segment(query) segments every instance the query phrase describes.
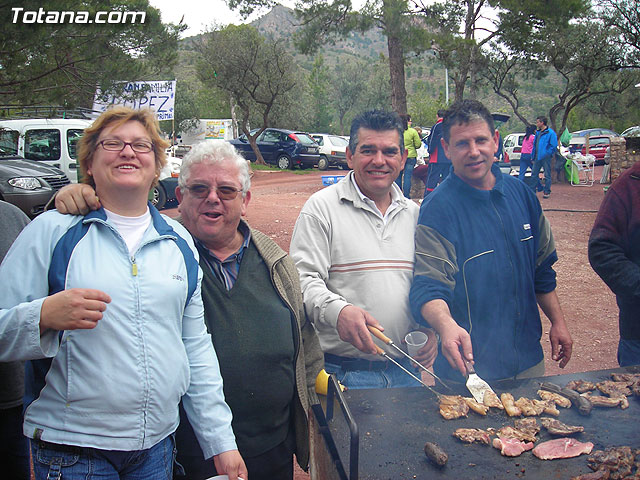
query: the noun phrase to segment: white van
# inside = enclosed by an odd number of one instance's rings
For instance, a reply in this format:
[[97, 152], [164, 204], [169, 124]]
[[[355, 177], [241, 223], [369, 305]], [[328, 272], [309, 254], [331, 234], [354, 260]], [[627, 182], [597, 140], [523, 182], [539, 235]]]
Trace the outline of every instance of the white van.
[[50, 165], [61, 169], [74, 184], [78, 181], [78, 170], [76, 148], [77, 141], [83, 134], [84, 129], [91, 125], [92, 120], [76, 119], [18, 119], [14, 120], [0, 120], [0, 150], [5, 154], [21, 155], [25, 158]]

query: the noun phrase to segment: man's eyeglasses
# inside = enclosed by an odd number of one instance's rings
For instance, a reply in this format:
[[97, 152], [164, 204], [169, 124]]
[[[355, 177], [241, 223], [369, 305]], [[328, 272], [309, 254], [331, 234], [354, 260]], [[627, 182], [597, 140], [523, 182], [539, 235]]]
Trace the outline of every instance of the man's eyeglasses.
[[208, 185], [200, 184], [193, 185], [184, 187], [196, 198], [201, 199], [207, 198], [210, 194], [211, 190], [215, 190], [218, 197], [222, 200], [231, 200], [235, 199], [242, 190], [231, 186], [224, 186], [212, 187]]
[[104, 150], [110, 151], [114, 151], [121, 152], [128, 144], [134, 152], [139, 153], [150, 153], [153, 149], [153, 143], [146, 141], [140, 140], [132, 142], [125, 142], [121, 140], [115, 139], [108, 140], [104, 140], [97, 143], [102, 146]]

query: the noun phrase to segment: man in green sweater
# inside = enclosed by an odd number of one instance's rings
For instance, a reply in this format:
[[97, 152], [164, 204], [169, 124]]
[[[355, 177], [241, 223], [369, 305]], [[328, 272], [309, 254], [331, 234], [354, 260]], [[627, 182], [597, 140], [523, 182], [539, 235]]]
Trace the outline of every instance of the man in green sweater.
[[[206, 322], [216, 350], [224, 383], [225, 398], [233, 413], [233, 428], [238, 446], [247, 466], [250, 480], [289, 480], [293, 479], [293, 453], [302, 469], [307, 469], [309, 458], [307, 414], [310, 404], [315, 402], [315, 378], [325, 363], [315, 331], [305, 315], [297, 270], [291, 258], [267, 236], [249, 226], [243, 219], [251, 198], [249, 165], [228, 142], [206, 141], [196, 145], [184, 159], [176, 191], [182, 222], [192, 235], [200, 254], [200, 265], [203, 271], [202, 290]], [[178, 462], [185, 468], [186, 478], [198, 480], [214, 476], [213, 462], [206, 462], [185, 415], [176, 435]], [[76, 188], [72, 201], [68, 189], [59, 193], [55, 203], [59, 211], [70, 211], [69, 205], [97, 208], [95, 193], [83, 186]]]

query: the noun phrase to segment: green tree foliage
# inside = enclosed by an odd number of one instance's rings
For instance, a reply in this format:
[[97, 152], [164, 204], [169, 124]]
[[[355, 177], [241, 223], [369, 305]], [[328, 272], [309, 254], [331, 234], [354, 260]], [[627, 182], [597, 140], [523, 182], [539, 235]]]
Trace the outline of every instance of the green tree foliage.
[[[197, 49], [202, 57], [197, 68], [199, 77], [204, 84], [214, 86], [227, 92], [239, 109], [241, 130], [247, 137], [257, 157], [257, 163], [265, 163], [256, 144], [256, 138], [269, 124], [271, 115], [280, 106], [287, 102], [287, 97], [294, 88], [298, 79], [295, 63], [282, 42], [264, 39], [256, 29], [248, 25], [231, 25], [221, 30], [210, 32], [202, 37]], [[259, 130], [252, 135], [249, 130], [250, 120], [260, 125]]]
[[367, 77], [362, 73], [367, 70], [363, 63], [355, 61], [346, 63], [346, 64], [335, 69], [333, 83], [334, 89], [333, 96], [334, 106], [338, 116], [340, 134], [345, 136], [345, 117], [348, 113], [353, 111], [363, 100]]
[[[623, 70], [624, 58], [610, 28], [605, 27], [598, 19], [574, 21], [570, 23], [550, 22], [535, 32], [528, 32], [528, 37], [520, 43], [511, 40], [511, 52], [496, 45], [491, 55], [491, 60], [484, 71], [495, 93], [504, 98], [524, 124], [531, 122], [531, 117], [527, 120], [521, 112], [523, 96], [519, 87], [525, 79], [550, 79], [553, 71], [561, 80], [549, 91], [549, 97], [556, 99], [547, 112], [551, 125], [556, 131], [563, 131], [572, 110], [584, 102], [596, 97], [609, 98], [605, 103], [615, 102], [614, 97], [628, 90], [638, 79], [637, 74]], [[516, 48], [529, 48], [528, 55]]]
[[626, 64], [632, 68], [640, 68], [640, 0], [597, 0], [596, 7], [605, 25], [613, 29], [617, 40], [622, 48]]
[[322, 55], [317, 55], [314, 60], [313, 68], [309, 76], [308, 82], [311, 100], [311, 122], [314, 131], [323, 132], [329, 132], [332, 117], [330, 97], [330, 93], [331, 88], [329, 72]]
[[[386, 37], [389, 63], [392, 108], [399, 113], [406, 113], [406, 94], [404, 64], [406, 52], [421, 51], [426, 47], [424, 29], [410, 18], [407, 0], [374, 0], [367, 2], [360, 11], [353, 11], [351, 0], [303, 0], [297, 4], [296, 13], [300, 20], [302, 27], [295, 35], [295, 42], [300, 51], [306, 54], [313, 53], [322, 45], [346, 38], [353, 32], [364, 32], [374, 28], [380, 29]], [[239, 9], [241, 14], [246, 16], [257, 8], [275, 5], [275, 0], [226, 0], [231, 9]]]
[[[0, 31], [0, 96], [2, 103], [26, 105], [51, 104], [73, 107], [91, 107], [96, 87], [100, 86], [103, 92], [117, 92], [117, 81], [130, 81], [172, 79], [170, 69], [175, 62], [179, 32], [186, 27], [162, 24], [159, 10], [149, 6], [148, 0], [97, 0], [90, 2], [75, 0], [54, 0], [46, 2], [31, 0], [15, 2], [16, 7], [4, 5], [2, 10], [5, 20]], [[24, 23], [24, 12], [38, 12], [42, 7], [45, 12], [71, 11], [76, 12], [87, 11], [89, 20], [99, 11], [114, 12], [145, 12], [145, 21], [134, 23], [46, 23], [47, 18], [52, 22], [54, 16], [41, 14], [44, 23]], [[11, 8], [24, 8], [13, 12]]]

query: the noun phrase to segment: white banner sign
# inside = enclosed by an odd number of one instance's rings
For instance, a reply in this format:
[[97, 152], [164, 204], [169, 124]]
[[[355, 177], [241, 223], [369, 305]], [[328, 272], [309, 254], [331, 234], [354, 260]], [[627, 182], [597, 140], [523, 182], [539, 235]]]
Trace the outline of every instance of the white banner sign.
[[131, 93], [142, 91], [145, 96], [140, 96], [134, 99], [125, 99], [112, 95], [107, 102], [98, 99], [101, 93], [99, 87], [94, 98], [93, 111], [103, 112], [112, 105], [117, 105], [129, 107], [133, 109], [141, 109], [148, 108], [155, 112], [159, 120], [172, 120], [174, 117], [174, 109], [176, 85], [176, 80], [172, 81], [129, 82], [125, 84], [124, 89], [125, 95]]

